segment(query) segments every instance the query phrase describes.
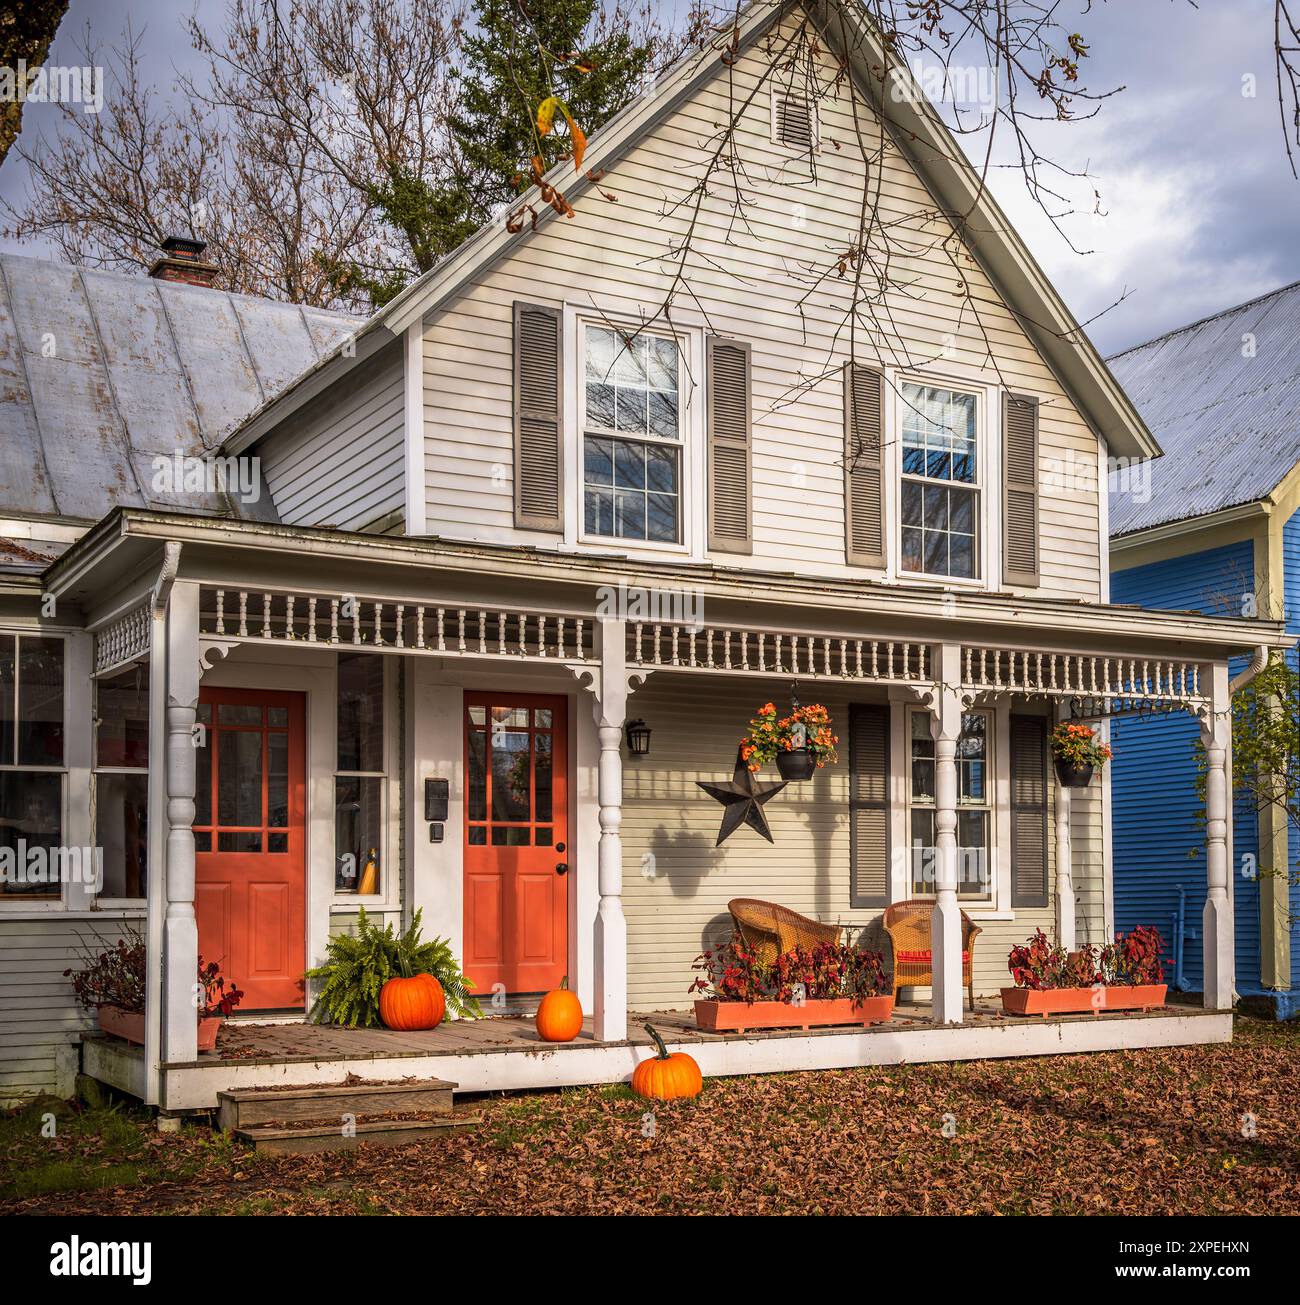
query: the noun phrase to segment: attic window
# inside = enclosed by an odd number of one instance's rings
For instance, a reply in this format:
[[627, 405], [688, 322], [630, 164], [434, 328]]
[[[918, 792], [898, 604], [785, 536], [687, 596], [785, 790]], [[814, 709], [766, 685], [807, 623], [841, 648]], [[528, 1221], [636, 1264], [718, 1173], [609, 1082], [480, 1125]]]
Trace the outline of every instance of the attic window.
[[805, 153], [815, 149], [817, 144], [817, 124], [815, 107], [807, 98], [774, 88], [773, 95], [772, 125], [774, 142]]

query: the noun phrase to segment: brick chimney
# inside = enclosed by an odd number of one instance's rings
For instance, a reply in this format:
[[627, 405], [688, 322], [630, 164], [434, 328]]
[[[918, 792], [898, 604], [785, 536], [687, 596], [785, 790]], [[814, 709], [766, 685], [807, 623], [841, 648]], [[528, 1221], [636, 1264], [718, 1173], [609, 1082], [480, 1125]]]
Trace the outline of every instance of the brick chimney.
[[213, 286], [220, 269], [216, 264], [202, 260], [202, 256], [206, 248], [206, 241], [173, 235], [165, 238], [161, 243], [161, 254], [149, 267], [149, 275], [157, 279], [205, 287]]

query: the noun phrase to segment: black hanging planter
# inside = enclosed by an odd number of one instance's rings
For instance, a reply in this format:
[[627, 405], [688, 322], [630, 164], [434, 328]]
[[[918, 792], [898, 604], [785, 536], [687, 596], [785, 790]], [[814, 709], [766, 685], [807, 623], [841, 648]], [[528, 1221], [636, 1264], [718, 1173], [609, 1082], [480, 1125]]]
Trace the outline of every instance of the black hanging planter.
[[815, 757], [808, 748], [778, 751], [776, 758], [777, 769], [782, 778], [788, 781], [806, 781], [812, 777], [816, 768]]
[[1089, 784], [1094, 772], [1094, 766], [1088, 763], [1080, 764], [1059, 757], [1054, 759], [1054, 763], [1058, 780], [1063, 787], [1072, 788], [1086, 788]]

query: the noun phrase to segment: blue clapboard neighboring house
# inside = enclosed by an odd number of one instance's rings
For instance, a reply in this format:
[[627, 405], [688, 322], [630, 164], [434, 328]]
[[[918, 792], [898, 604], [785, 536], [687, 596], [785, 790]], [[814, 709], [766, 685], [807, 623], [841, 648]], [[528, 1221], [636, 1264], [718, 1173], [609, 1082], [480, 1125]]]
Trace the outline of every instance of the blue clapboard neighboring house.
[[[1165, 451], [1163, 458], [1111, 478], [1111, 599], [1114, 603], [1279, 618], [1300, 635], [1300, 282], [1121, 353], [1108, 361]], [[1134, 717], [1114, 720], [1112, 784], [1115, 924], [1118, 930], [1154, 923], [1169, 938], [1174, 981], [1185, 990], [1199, 991], [1202, 981], [1200, 928], [1205, 896], [1204, 838], [1195, 790], [1197, 725], [1181, 713], [1162, 718]], [[1238, 793], [1232, 831], [1237, 990], [1245, 1006], [1283, 1019], [1300, 1015], [1300, 886], [1296, 885], [1300, 840], [1277, 810], [1260, 811]]]

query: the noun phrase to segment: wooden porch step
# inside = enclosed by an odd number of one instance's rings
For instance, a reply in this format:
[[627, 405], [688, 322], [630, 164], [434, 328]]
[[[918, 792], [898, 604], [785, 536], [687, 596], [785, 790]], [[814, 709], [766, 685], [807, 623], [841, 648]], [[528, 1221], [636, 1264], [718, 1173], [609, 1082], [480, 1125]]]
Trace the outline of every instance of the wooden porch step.
[[305, 1124], [298, 1127], [288, 1127], [278, 1124], [262, 1124], [236, 1129], [233, 1136], [265, 1154], [295, 1154], [349, 1150], [362, 1146], [396, 1146], [426, 1141], [442, 1135], [470, 1130], [480, 1122], [481, 1115], [437, 1114], [417, 1117], [358, 1120], [346, 1134], [338, 1122]]
[[411, 1080], [393, 1083], [343, 1083], [267, 1089], [247, 1089], [218, 1092], [219, 1126], [225, 1132], [236, 1132], [253, 1126], [313, 1121], [337, 1131], [345, 1115], [360, 1120], [399, 1113], [451, 1115], [456, 1084], [440, 1079]]

